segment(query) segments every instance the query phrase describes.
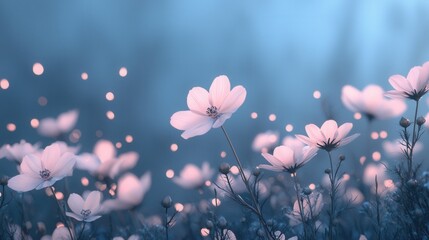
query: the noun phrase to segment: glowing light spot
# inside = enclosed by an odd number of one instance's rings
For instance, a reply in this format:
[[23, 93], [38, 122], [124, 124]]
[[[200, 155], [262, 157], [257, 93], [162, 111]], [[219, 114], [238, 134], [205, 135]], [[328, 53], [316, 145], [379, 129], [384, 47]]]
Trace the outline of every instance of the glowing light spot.
[[381, 153], [377, 151], [376, 151], [372, 153], [372, 157], [374, 161], [379, 161], [381, 158]]
[[310, 183], [312, 184], [309, 184], [309, 189], [314, 190], [316, 189], [316, 185], [314, 183]]
[[285, 126], [285, 130], [288, 132], [292, 132], [294, 128], [292, 124], [288, 124]]
[[380, 138], [385, 139], [388, 137], [388, 133], [385, 131], [380, 131], [379, 136], [380, 134]]
[[77, 129], [73, 130], [70, 134], [69, 138], [71, 142], [75, 143], [78, 142], [81, 136], [81, 131]]
[[365, 163], [366, 159], [366, 157], [365, 156], [361, 156], [359, 160], [360, 164], [363, 165]]
[[180, 203], [176, 203], [174, 206], [177, 212], [182, 212], [184, 209], [184, 205]]
[[170, 149], [172, 152], [176, 152], [178, 149], [178, 145], [174, 143], [172, 145], [171, 143]]
[[56, 228], [65, 227], [65, 226], [62, 222], [58, 222], [56, 225]]
[[81, 184], [84, 186], [88, 186], [89, 184], [89, 179], [85, 177], [82, 177], [81, 180]]
[[101, 138], [103, 136], [103, 132], [101, 130], [97, 130], [95, 134], [96, 134], [96, 137]]
[[55, 195], [56, 199], [60, 200], [64, 199], [64, 194], [61, 192], [56, 192]]
[[350, 180], [350, 175], [348, 174], [344, 174], [343, 176], [343, 180], [346, 181]]
[[217, 198], [213, 198], [211, 202], [212, 202], [212, 205], [216, 207], [216, 206], [220, 206], [221, 202], [221, 200]]
[[210, 187], [212, 183], [210, 182], [212, 181], [207, 180], [206, 182], [205, 180], [205, 185], [206, 187]]
[[109, 193], [112, 197], [113, 196], [115, 195], [115, 191], [111, 189], [110, 188]]
[[133, 141], [133, 136], [132, 135], [128, 135], [125, 137], [125, 141], [128, 143], [132, 143]]
[[320, 99], [321, 97], [321, 92], [317, 90], [316, 89], [313, 93], [313, 97], [316, 99]]
[[119, 71], [119, 75], [122, 77], [126, 77], [128, 72], [127, 69], [128, 68], [122, 67], [121, 67]]
[[256, 112], [252, 112], [251, 114], [251, 118], [254, 119], [255, 119], [259, 116], [258, 115]]
[[210, 235], [210, 230], [206, 228], [202, 228], [200, 231], [202, 237], [206, 237]]
[[391, 188], [395, 186], [393, 180], [389, 179], [388, 179], [384, 181], [384, 186], [387, 188]]
[[221, 151], [220, 156], [221, 158], [225, 158], [227, 155], [228, 154], [224, 151]]
[[38, 98], [38, 102], [40, 106], [46, 106], [48, 102], [47, 98], [43, 96], [42, 96]]
[[88, 77], [88, 73], [84, 72], [81, 74], [81, 79], [85, 81], [87, 80], [89, 76]]
[[234, 165], [234, 167], [233, 165], [230, 169], [230, 172], [235, 175], [238, 175], [239, 174], [239, 170], [238, 167]]
[[8, 89], [9, 87], [9, 81], [6, 79], [2, 79], [0, 82], [0, 88], [4, 90]]
[[[50, 188], [45, 188], [45, 194], [50, 197], [53, 195], [52, 192]], [[55, 188], [54, 189], [55, 191]]]
[[116, 145], [116, 148], [120, 149], [122, 147], [122, 143], [120, 142], [116, 142], [115, 147]]
[[32, 120], [31, 118], [30, 124], [32, 128], [38, 128], [39, 124], [39, 120], [35, 118], [33, 118]]
[[16, 130], [16, 125], [13, 123], [8, 123], [6, 127], [8, 131], [13, 132]]
[[174, 177], [175, 175], [175, 174], [174, 170], [170, 169], [169, 168], [166, 172], [166, 177], [170, 179]]
[[106, 184], [100, 182], [96, 182], [95, 185], [98, 190], [102, 191], [106, 190], [107, 186]]
[[357, 112], [354, 114], [354, 118], [357, 120], [361, 119], [362, 117], [361, 113]]
[[276, 120], [276, 115], [274, 114], [270, 114], [269, 117], [269, 121], [273, 122], [274, 121]]
[[32, 69], [34, 74], [38, 76], [42, 75], [44, 71], [44, 68], [42, 64], [37, 62], [33, 65], [33, 68]]
[[117, 188], [117, 186], [114, 182], [111, 186], [112, 191], [113, 190], [116, 190]]
[[107, 92], [105, 96], [106, 100], [111, 101], [113, 101], [115, 97], [113, 93], [111, 92]]
[[378, 139], [379, 138], [379, 134], [376, 132], [372, 132], [371, 134], [371, 138], [374, 140]]
[[109, 120], [113, 120], [115, 117], [115, 116], [114, 112], [110, 111], [108, 111], [106, 112], [106, 116]]

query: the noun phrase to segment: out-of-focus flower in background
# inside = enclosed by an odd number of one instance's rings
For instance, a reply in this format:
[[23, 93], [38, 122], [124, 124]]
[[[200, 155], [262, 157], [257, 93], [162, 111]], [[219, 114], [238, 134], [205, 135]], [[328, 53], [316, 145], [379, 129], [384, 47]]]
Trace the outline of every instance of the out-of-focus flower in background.
[[21, 163], [24, 156], [29, 154], [33, 154], [39, 151], [40, 151], [39, 144], [35, 144], [33, 145], [29, 143], [24, 140], [22, 140], [18, 143], [16, 143], [12, 145], [7, 144], [3, 145], [0, 149], [0, 158], [6, 157], [9, 160], [17, 161], [15, 162]]
[[252, 150], [256, 152], [266, 152], [278, 143], [279, 139], [279, 134], [278, 132], [270, 131], [265, 131], [267, 132], [260, 133], [256, 135], [253, 141], [252, 146]]
[[286, 171], [290, 173], [294, 173], [305, 164], [310, 160], [317, 154], [318, 148], [314, 147], [307, 146], [300, 148], [293, 149], [293, 148], [286, 146], [279, 146], [274, 149], [273, 155], [266, 153], [262, 153], [262, 155], [271, 165], [264, 164], [260, 164], [259, 168], [267, 169], [268, 170], [280, 172], [282, 171]]
[[190, 110], [186, 111], [181, 111], [174, 113], [171, 117], [170, 124], [177, 129], [184, 131], [181, 136], [186, 139], [207, 133], [212, 128], [216, 128], [221, 127], [226, 120], [230, 118], [235, 111], [242, 105], [246, 97], [246, 89], [241, 85], [234, 87], [231, 91], [230, 82], [227, 76], [221, 75], [223, 76], [216, 77], [210, 87], [209, 92], [205, 89], [200, 87], [195, 87], [190, 90], [187, 97], [187, 105]]
[[39, 123], [38, 131], [40, 135], [48, 137], [52, 137], [54, 138], [60, 136], [60, 135], [68, 132], [71, 131], [76, 124], [79, 116], [79, 111], [77, 110], [70, 110], [72, 111], [65, 112], [59, 115], [56, 119], [52, 118], [51, 117], [40, 120], [40, 125]]
[[399, 116], [406, 110], [407, 106], [402, 100], [398, 99], [387, 99], [384, 95], [384, 90], [380, 86], [371, 84], [367, 86], [361, 91], [352, 86], [347, 85], [342, 88], [342, 93], [341, 98], [343, 103], [350, 111], [354, 112], [358, 112], [365, 115], [369, 119], [367, 120], [380, 119], [381, 120]]
[[98, 215], [99, 213], [101, 197], [101, 192], [97, 191], [92, 191], [84, 199], [79, 195], [74, 193], [70, 194], [67, 202], [72, 212], [66, 212], [66, 215], [75, 219], [79, 221], [91, 222], [101, 217], [101, 215]]
[[206, 181], [211, 179], [211, 178], [214, 174], [214, 170], [211, 169], [209, 163], [205, 162], [204, 162], [201, 169], [197, 166], [193, 164], [188, 164], [181, 170], [180, 175], [179, 177], [175, 177], [173, 178], [173, 182], [182, 187], [188, 189], [194, 189], [202, 187], [205, 183]]
[[[395, 139], [397, 140], [389, 141], [385, 141], [382, 143], [382, 147], [385, 153], [392, 158], [405, 157], [404, 154], [405, 146], [401, 144], [402, 139]], [[420, 141], [416, 143], [414, 147], [413, 152], [415, 154], [419, 152], [423, 149], [423, 143]]]
[[8, 186], [16, 191], [24, 192], [29, 191], [34, 189], [38, 190], [47, 187], [51, 186], [57, 181], [71, 174], [76, 161], [75, 157], [72, 153], [68, 152], [62, 154], [58, 144], [53, 144], [46, 147], [40, 157], [33, 154], [26, 155], [23, 160], [20, 166], [21, 172], [22, 173], [8, 180]]

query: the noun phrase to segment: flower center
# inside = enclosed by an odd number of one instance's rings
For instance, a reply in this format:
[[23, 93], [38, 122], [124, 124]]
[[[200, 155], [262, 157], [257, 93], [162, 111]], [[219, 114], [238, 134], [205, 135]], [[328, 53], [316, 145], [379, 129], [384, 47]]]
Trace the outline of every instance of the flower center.
[[39, 173], [40, 177], [44, 180], [50, 180], [51, 178], [51, 172], [47, 169], [43, 169], [45, 170], [39, 171]]
[[214, 119], [217, 119], [219, 116], [218, 108], [216, 106], [212, 106], [208, 108], [207, 107], [206, 113], [208, 116]]
[[90, 214], [91, 214], [91, 210], [86, 209], [88, 210], [83, 209], [81, 212], [81, 214], [83, 217], [83, 219], [87, 219]]
[[322, 149], [328, 152], [329, 152], [338, 147], [340, 142], [341, 141], [336, 141], [336, 139], [331, 140], [331, 138], [330, 140], [329, 138], [327, 142], [323, 142], [321, 145], [321, 143], [317, 143], [318, 148]]

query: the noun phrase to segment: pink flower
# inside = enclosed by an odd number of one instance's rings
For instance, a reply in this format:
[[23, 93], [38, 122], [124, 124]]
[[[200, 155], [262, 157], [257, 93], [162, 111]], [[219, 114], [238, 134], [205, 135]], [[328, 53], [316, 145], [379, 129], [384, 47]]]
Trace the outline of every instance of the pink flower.
[[332, 120], [328, 120], [323, 123], [322, 128], [320, 128], [313, 124], [309, 124], [305, 126], [306, 134], [307, 132], [308, 137], [303, 135], [296, 135], [296, 137], [304, 143], [310, 146], [319, 148], [328, 151], [328, 152], [334, 149], [345, 145], [357, 138], [360, 134], [354, 134], [348, 137], [346, 137], [354, 125], [351, 123], [345, 123], [339, 127], [338, 126], [336, 121]]
[[180, 175], [181, 176], [173, 178], [173, 181], [178, 185], [184, 188], [189, 189], [198, 188], [203, 186], [206, 181], [210, 179], [213, 175], [214, 173], [207, 162], [204, 162], [201, 169], [196, 166], [197, 165], [192, 164], [188, 164], [181, 170]]
[[384, 90], [380, 86], [374, 85], [369, 85], [365, 87], [362, 91], [360, 91], [352, 86], [347, 85], [342, 88], [342, 94], [341, 98], [343, 103], [350, 111], [355, 112], [359, 112], [366, 115], [369, 120], [376, 119], [386, 119], [399, 116], [406, 110], [406, 104], [402, 100], [396, 99], [386, 99], [384, 96]]
[[400, 75], [394, 75], [389, 78], [389, 82], [395, 90], [387, 91], [386, 96], [393, 98], [406, 98], [411, 99], [417, 101], [424, 95], [429, 91], [429, 62], [427, 62], [421, 66], [417, 66], [412, 68], [409, 72], [406, 78]]
[[221, 127], [226, 120], [230, 118], [233, 113], [243, 104], [246, 96], [246, 89], [242, 86], [237, 86], [230, 90], [230, 83], [227, 76], [221, 75], [223, 76], [216, 77], [211, 85], [209, 92], [203, 88], [199, 87], [195, 87], [190, 90], [187, 97], [187, 104], [190, 110], [186, 111], [181, 111], [174, 113], [171, 117], [170, 124], [177, 129], [184, 131], [181, 136], [185, 139], [205, 134], [212, 128], [216, 128]]
[[39, 151], [39, 144], [32, 145], [24, 140], [22, 140], [18, 143], [16, 143], [12, 145], [7, 144], [3, 146], [0, 150], [0, 158], [4, 156], [5, 157], [9, 160], [14, 160], [18, 162], [19, 163], [21, 163], [24, 156], [29, 154], [36, 153]]
[[262, 164], [258, 167], [265, 169], [278, 172], [282, 171], [286, 171], [290, 173], [294, 173], [301, 167], [314, 157], [317, 154], [318, 148], [314, 147], [310, 147], [306, 146], [302, 148], [293, 148], [286, 146], [279, 146], [274, 149], [273, 155], [266, 153], [262, 153], [262, 155], [271, 165]]
[[269, 149], [276, 145], [279, 139], [279, 132], [267, 131], [262, 133], [257, 134], [253, 141], [252, 146], [253, 151], [258, 152], [267, 152], [268, 150]]
[[25, 156], [20, 166], [21, 174], [11, 178], [8, 182], [8, 186], [16, 191], [24, 192], [29, 191], [34, 189], [38, 190], [47, 187], [51, 186], [57, 181], [71, 174], [76, 160], [74, 155], [70, 152], [66, 152], [62, 154], [59, 145], [55, 143], [45, 148], [40, 158], [37, 155], [31, 154]]
[[79, 114], [79, 110], [70, 110], [72, 111], [65, 112], [61, 114], [56, 118], [58, 119], [50, 118], [46, 118], [41, 120], [38, 129], [39, 134], [43, 136], [50, 137], [56, 137], [60, 135], [68, 132], [73, 129], [78, 119]]
[[66, 212], [66, 216], [72, 217], [79, 221], [91, 222], [101, 217], [99, 214], [101, 196], [101, 192], [97, 191], [91, 191], [85, 199], [79, 195], [74, 193], [70, 195], [67, 202], [72, 212]]

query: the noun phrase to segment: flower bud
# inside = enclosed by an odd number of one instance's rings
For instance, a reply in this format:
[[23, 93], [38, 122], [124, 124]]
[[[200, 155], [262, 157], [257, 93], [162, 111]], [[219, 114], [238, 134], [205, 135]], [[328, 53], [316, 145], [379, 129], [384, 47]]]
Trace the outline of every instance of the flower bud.
[[325, 171], [325, 174], [330, 174], [331, 172], [331, 170], [329, 169], [325, 169], [324, 173]]
[[219, 167], [219, 172], [225, 175], [227, 175], [230, 171], [230, 165], [227, 163], [222, 163]]
[[255, 177], [258, 177], [259, 176], [261, 172], [259, 168], [255, 168], [252, 173]]
[[303, 193], [308, 196], [309, 195], [313, 192], [312, 191], [310, 188], [307, 187], [303, 189]]
[[339, 157], [340, 162], [341, 161], [344, 161], [346, 159], [345, 155], [341, 154]]
[[421, 116], [417, 118], [416, 122], [418, 126], [422, 126], [426, 121], [424, 117]]
[[5, 176], [3, 176], [0, 180], [0, 185], [5, 186], [9, 183], [8, 182], [9, 178]]
[[214, 225], [212, 221], [211, 220], [207, 220], [206, 224], [207, 228], [209, 228], [210, 229], [214, 227]]
[[218, 225], [221, 229], [225, 229], [227, 226], [227, 220], [222, 216], [220, 217], [219, 217], [218, 221]]
[[165, 196], [161, 203], [161, 205], [165, 208], [170, 208], [172, 204], [172, 198], [169, 196]]
[[401, 127], [405, 128], [409, 127], [411, 123], [410, 122], [409, 120], [403, 117], [402, 117], [399, 123]]

